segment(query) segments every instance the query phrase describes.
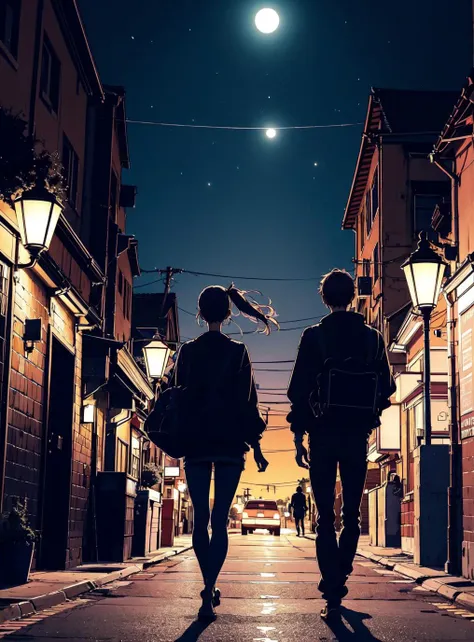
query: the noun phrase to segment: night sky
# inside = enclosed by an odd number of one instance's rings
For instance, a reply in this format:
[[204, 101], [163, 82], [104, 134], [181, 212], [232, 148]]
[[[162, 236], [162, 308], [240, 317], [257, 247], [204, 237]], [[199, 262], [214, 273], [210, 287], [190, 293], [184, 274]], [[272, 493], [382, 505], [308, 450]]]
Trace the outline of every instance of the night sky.
[[[232, 0], [78, 0], [91, 46], [103, 83], [124, 85], [127, 91], [127, 113], [130, 120], [222, 126], [266, 127], [362, 123], [371, 86], [413, 89], [460, 89], [471, 66], [471, 0], [336, 0], [290, 0], [278, 3]], [[132, 170], [124, 175], [125, 182], [138, 185], [138, 206], [128, 214], [128, 232], [138, 237], [141, 266], [146, 269], [170, 265], [195, 271], [247, 276], [293, 278], [318, 277], [335, 266], [352, 268], [354, 234], [340, 230], [358, 151], [362, 127], [281, 131], [274, 140], [268, 140], [263, 131], [193, 129], [129, 124]], [[272, 299], [282, 321], [311, 317], [323, 313], [317, 293], [317, 281], [296, 282], [234, 281], [242, 289], [257, 288]], [[300, 330], [245, 338], [254, 361], [294, 359]], [[259, 475], [250, 461], [243, 480], [266, 483], [295, 480], [305, 472], [292, 465], [292, 453], [268, 454], [271, 465], [265, 474]], [[199, 291], [213, 282], [228, 286], [231, 280], [181, 275], [173, 285], [181, 308], [194, 312]], [[262, 35], [254, 26], [254, 14], [265, 5], [279, 11], [281, 26], [273, 35]], [[265, 435], [263, 450], [291, 448], [292, 441], [286, 430]], [[255, 373], [260, 387], [285, 388], [290, 373]], [[180, 312], [181, 336], [194, 338], [200, 331], [191, 315]], [[162, 291], [160, 281], [137, 291]], [[155, 275], [143, 275], [136, 285], [152, 282]], [[260, 368], [292, 368], [288, 365], [256, 365]], [[282, 324], [284, 328], [301, 327], [302, 323]], [[245, 319], [241, 324], [244, 330], [254, 329]], [[289, 488], [276, 493], [283, 498], [291, 492]], [[284, 418], [275, 417], [271, 423], [281, 425]], [[262, 395], [262, 399], [285, 400]]]

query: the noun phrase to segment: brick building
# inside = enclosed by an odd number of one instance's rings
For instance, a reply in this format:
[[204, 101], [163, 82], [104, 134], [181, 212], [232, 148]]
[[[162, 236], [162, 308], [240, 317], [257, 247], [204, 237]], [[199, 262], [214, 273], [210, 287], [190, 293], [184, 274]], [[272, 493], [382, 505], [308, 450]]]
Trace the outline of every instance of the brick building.
[[[88, 216], [84, 201], [87, 115], [89, 102], [103, 100], [103, 91], [89, 50], [75, 2], [47, 0], [6, 0], [2, 5], [0, 25], [0, 107], [22, 114], [28, 124], [28, 133], [37, 135], [49, 152], [57, 152], [62, 160], [67, 187], [67, 200], [49, 251], [43, 254], [33, 268], [15, 270], [15, 264], [28, 262], [28, 254], [20, 244], [16, 214], [4, 202], [0, 202], [0, 245], [2, 280], [2, 392], [0, 450], [0, 498], [6, 511], [16, 498], [27, 498], [32, 526], [42, 534], [35, 563], [43, 568], [72, 567], [81, 561], [91, 464], [91, 429], [82, 423], [82, 333], [84, 328], [100, 324], [100, 311], [93, 306], [93, 287], [104, 280], [104, 274], [81, 235], [82, 221]], [[26, 321], [40, 319], [42, 337], [30, 346], [24, 341]]]
[[[98, 77], [75, 0], [5, 0], [0, 7], [0, 108], [23, 115], [29, 134], [42, 141], [47, 152], [59, 154], [67, 187], [67, 198], [50, 247], [31, 268], [15, 270], [15, 265], [28, 263], [28, 252], [21, 246], [16, 213], [0, 200], [1, 335], [0, 498], [6, 511], [17, 498], [26, 498], [32, 526], [41, 534], [35, 566], [50, 569], [73, 567], [85, 560], [130, 558], [134, 531], [135, 499], [140, 480], [145, 435], [143, 426], [154, 392], [131, 352], [132, 279], [139, 274], [137, 241], [126, 233], [126, 208], [133, 207], [136, 189], [122, 183], [122, 172], [129, 167], [124, 90], [119, 87], [104, 87]], [[33, 343], [25, 342], [25, 328], [30, 320], [41, 320], [41, 338]], [[118, 521], [109, 523], [99, 518], [104, 505]]]
[[452, 207], [437, 210], [433, 220], [440, 242], [449, 253], [447, 259], [453, 259], [453, 246], [457, 259], [450, 262], [450, 275], [445, 283], [444, 288], [447, 304], [447, 325], [449, 376], [450, 428], [451, 448], [451, 475], [449, 493], [448, 566], [451, 572], [462, 572], [467, 578], [474, 579], [474, 395], [472, 366], [473, 360], [472, 333], [474, 326], [474, 250], [472, 208], [474, 189], [474, 149], [472, 138], [474, 111], [472, 102], [474, 87], [474, 72], [471, 73], [463, 90], [453, 103], [452, 112], [435, 146], [432, 160], [442, 173], [451, 179]]
[[[433, 210], [436, 204], [450, 199], [450, 181], [431, 164], [428, 157], [439, 126], [449, 113], [453, 98], [453, 92], [410, 91], [387, 89], [374, 89], [369, 97], [367, 115], [354, 177], [343, 221], [343, 229], [352, 229], [355, 233], [356, 280], [358, 292], [356, 308], [371, 325], [382, 331], [388, 344], [393, 342], [410, 308], [410, 298], [401, 265], [415, 247], [418, 232], [430, 228]], [[400, 423], [394, 415], [389, 421], [385, 421], [373, 435], [369, 450], [369, 469], [380, 465], [382, 483], [395, 468], [400, 455]], [[395, 372], [405, 370], [406, 356], [403, 351], [391, 351], [390, 360]]]
[[[140, 362], [143, 340], [148, 340], [157, 334], [161, 336], [172, 349], [173, 353], [177, 352], [180, 342], [177, 296], [173, 292], [165, 296], [159, 293], [134, 293], [134, 306], [133, 322], [134, 352], [136, 360]], [[160, 490], [163, 503], [163, 513], [160, 517], [162, 526], [161, 533], [163, 540], [163, 545], [171, 545], [174, 537], [183, 533], [186, 524], [190, 527], [192, 523], [192, 511], [187, 490], [182, 460], [175, 460], [167, 456], [151, 443], [146, 455], [146, 461], [153, 461], [161, 466], [164, 474]]]

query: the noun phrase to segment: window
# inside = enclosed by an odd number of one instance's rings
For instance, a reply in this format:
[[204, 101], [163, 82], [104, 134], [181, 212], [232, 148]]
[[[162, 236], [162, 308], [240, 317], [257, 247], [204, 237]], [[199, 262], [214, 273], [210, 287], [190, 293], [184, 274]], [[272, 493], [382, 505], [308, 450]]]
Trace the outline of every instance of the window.
[[136, 479], [138, 479], [140, 470], [140, 441], [136, 437], [132, 436], [132, 453], [131, 460], [130, 475]]
[[363, 216], [365, 221], [366, 235], [367, 237], [370, 233], [374, 220], [377, 214], [379, 206], [379, 171], [377, 166], [374, 173], [374, 177], [370, 189], [368, 188], [365, 194]]
[[375, 169], [374, 178], [372, 183], [371, 194], [371, 217], [373, 222], [377, 214], [379, 206], [379, 172], [378, 167]]
[[123, 281], [123, 314], [126, 319], [130, 319], [131, 313], [132, 288], [129, 282], [124, 278]]
[[123, 274], [121, 270], [119, 270], [118, 285], [118, 290], [120, 295], [123, 295], [123, 287], [124, 281]]
[[415, 237], [417, 237], [421, 231], [425, 231], [431, 240], [436, 240], [437, 236], [435, 232], [432, 228], [432, 219], [435, 208], [441, 200], [440, 195], [419, 194], [415, 194], [414, 199], [414, 229]]
[[371, 202], [370, 193], [367, 191], [365, 196], [364, 213], [366, 225], [366, 236], [369, 236], [372, 226], [371, 206]]
[[429, 239], [437, 241], [437, 234], [432, 227], [433, 214], [436, 206], [440, 204], [450, 202], [450, 185], [449, 181], [414, 181], [411, 183], [413, 198], [412, 204], [413, 214], [413, 234], [416, 239], [421, 231], [425, 231]]
[[0, 39], [4, 46], [16, 60], [18, 56], [19, 32], [20, 25], [21, 5], [21, 0], [3, 0], [0, 3]]
[[118, 180], [116, 175], [113, 170], [111, 174], [110, 193], [110, 213], [113, 221], [116, 221], [117, 215], [118, 191]]
[[128, 472], [128, 444], [120, 439], [117, 439], [117, 453], [116, 472]]
[[374, 284], [375, 284], [379, 278], [380, 274], [380, 263], [379, 250], [379, 246], [377, 243], [374, 248], [373, 255], [373, 264]]
[[75, 208], [77, 207], [78, 186], [78, 172], [79, 162], [78, 157], [68, 138], [64, 134], [63, 139], [63, 159], [64, 175], [66, 182], [68, 199], [71, 206]]
[[60, 75], [60, 63], [58, 58], [54, 51], [50, 42], [46, 35], [44, 37], [43, 46], [41, 68], [41, 77], [40, 86], [41, 96], [48, 106], [56, 113], [58, 113], [59, 105]]

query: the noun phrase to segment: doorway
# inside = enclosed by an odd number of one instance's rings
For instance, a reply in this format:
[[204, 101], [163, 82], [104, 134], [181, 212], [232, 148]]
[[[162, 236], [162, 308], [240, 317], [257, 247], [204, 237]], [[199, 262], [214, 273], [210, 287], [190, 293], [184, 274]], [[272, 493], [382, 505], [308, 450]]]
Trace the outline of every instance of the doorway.
[[42, 569], [53, 570], [64, 569], [66, 565], [71, 487], [72, 445], [75, 357], [55, 336], [51, 336], [48, 414], [47, 418], [45, 466], [42, 500], [42, 529], [40, 545], [40, 565]]

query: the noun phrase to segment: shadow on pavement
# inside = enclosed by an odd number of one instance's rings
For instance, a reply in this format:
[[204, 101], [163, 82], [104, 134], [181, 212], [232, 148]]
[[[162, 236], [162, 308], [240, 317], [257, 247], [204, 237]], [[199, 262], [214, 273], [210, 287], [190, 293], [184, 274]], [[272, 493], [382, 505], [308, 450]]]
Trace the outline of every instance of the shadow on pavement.
[[[341, 612], [342, 618], [337, 620], [326, 622], [327, 626], [331, 629], [339, 642], [352, 641], [357, 640], [357, 642], [381, 642], [380, 638], [376, 638], [364, 624], [364, 620], [373, 619], [370, 614], [354, 611], [342, 606]], [[351, 628], [346, 627], [345, 620]]]
[[175, 642], [196, 642], [202, 634], [211, 623], [206, 623], [195, 620], [188, 628], [180, 637], [175, 640]]

